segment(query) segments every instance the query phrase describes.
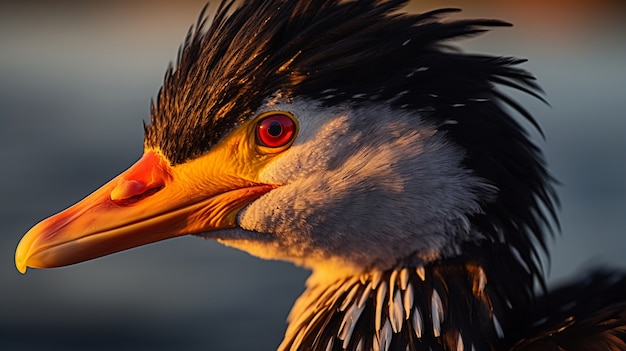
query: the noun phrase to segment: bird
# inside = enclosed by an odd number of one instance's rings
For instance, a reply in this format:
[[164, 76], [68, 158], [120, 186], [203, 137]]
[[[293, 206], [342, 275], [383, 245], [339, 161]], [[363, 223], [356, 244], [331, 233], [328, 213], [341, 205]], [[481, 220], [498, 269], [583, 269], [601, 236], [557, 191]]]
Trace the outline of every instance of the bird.
[[185, 234], [213, 240], [264, 259], [288, 261], [312, 271], [305, 290], [293, 306], [280, 350], [626, 350], [626, 274], [616, 269], [596, 269], [556, 289], [548, 289], [542, 258], [549, 256], [547, 242], [558, 230], [558, 182], [548, 169], [541, 150], [530, 136], [533, 131], [542, 132], [537, 119], [503, 90], [511, 88], [545, 102], [542, 91], [534, 76], [521, 67], [525, 59], [464, 52], [453, 42], [511, 24], [495, 19], [448, 19], [459, 9], [445, 8], [417, 14], [403, 11], [408, 0], [246, 0], [239, 2], [222, 0], [212, 16], [205, 7], [181, 45], [175, 65], [170, 63], [144, 129], [144, 152], [135, 164], [73, 206], [38, 223], [25, 234], [15, 250], [16, 269], [61, 267]]

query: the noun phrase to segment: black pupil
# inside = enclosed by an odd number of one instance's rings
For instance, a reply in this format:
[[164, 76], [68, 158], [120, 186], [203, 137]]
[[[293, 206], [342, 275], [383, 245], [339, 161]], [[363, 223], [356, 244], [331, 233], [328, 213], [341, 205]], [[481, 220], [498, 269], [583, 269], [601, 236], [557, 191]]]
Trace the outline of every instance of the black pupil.
[[268, 129], [267, 129], [270, 136], [275, 137], [279, 136], [282, 132], [282, 127], [280, 123], [276, 121], [272, 121], [274, 122], [271, 122]]

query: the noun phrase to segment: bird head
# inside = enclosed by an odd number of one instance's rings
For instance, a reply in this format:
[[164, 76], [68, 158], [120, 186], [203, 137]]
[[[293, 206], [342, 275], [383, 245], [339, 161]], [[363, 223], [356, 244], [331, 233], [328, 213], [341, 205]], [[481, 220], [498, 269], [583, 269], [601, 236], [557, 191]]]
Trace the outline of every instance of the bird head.
[[156, 241], [191, 234], [213, 239], [264, 258], [288, 260], [315, 270], [345, 274], [417, 264], [465, 254], [467, 247], [505, 247], [534, 271], [540, 269], [534, 242], [544, 243], [543, 226], [549, 221], [540, 206], [553, 210], [555, 198], [540, 152], [510, 112], [514, 109], [534, 125], [534, 118], [496, 88], [500, 84], [539, 96], [532, 76], [516, 66], [523, 60], [462, 53], [448, 46], [449, 40], [484, 32], [488, 27], [508, 25], [494, 20], [441, 21], [439, 16], [456, 10], [445, 9], [417, 15], [396, 12], [406, 1], [263, 0], [247, 1], [234, 10], [230, 1], [222, 1], [209, 26], [204, 12], [181, 46], [176, 66], [169, 68], [145, 129], [144, 154], [133, 166], [72, 207], [37, 224], [24, 236], [15, 253], [18, 270], [68, 265]]

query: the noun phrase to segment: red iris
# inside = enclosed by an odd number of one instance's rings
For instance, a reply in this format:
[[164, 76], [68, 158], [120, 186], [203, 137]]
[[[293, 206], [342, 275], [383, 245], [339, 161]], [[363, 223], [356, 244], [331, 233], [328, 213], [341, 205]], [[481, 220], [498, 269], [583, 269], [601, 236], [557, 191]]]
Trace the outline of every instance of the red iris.
[[271, 115], [262, 119], [258, 124], [256, 134], [258, 143], [263, 146], [273, 148], [284, 146], [291, 141], [294, 136], [295, 128], [295, 123], [290, 117], [280, 114]]

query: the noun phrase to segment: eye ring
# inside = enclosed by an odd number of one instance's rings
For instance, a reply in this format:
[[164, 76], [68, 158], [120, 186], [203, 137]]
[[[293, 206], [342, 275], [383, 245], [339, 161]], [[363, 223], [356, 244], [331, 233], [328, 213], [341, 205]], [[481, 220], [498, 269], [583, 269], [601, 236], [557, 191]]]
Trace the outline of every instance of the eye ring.
[[284, 113], [273, 112], [264, 117], [257, 122], [256, 131], [256, 143], [261, 147], [273, 149], [281, 148], [289, 145], [289, 144], [295, 137], [297, 128], [296, 123], [292, 117]]

